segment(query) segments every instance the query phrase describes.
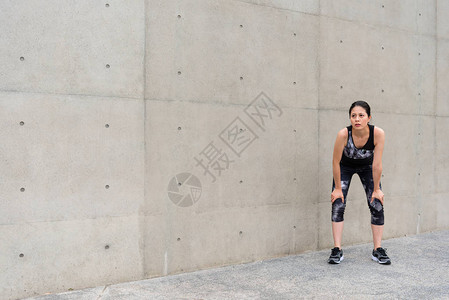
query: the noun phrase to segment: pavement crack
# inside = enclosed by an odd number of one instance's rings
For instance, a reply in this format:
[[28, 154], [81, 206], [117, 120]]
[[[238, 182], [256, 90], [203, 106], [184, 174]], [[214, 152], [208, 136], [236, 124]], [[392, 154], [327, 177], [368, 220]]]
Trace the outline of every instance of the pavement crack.
[[110, 285], [106, 285], [103, 290], [98, 297], [97, 300], [100, 300], [103, 296], [106, 290]]

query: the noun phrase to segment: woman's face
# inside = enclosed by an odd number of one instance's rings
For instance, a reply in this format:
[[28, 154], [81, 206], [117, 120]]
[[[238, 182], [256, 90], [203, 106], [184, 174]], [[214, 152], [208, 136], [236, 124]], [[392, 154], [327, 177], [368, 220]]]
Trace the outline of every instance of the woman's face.
[[355, 106], [352, 110], [351, 112], [350, 119], [352, 125], [354, 129], [358, 130], [359, 129], [364, 129], [367, 125], [371, 118], [370, 116], [369, 118], [364, 108], [359, 106]]

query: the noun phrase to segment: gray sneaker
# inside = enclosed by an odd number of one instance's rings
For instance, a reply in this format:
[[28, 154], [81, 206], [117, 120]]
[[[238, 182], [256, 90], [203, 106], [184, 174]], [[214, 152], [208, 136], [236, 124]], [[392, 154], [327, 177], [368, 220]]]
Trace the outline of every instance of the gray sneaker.
[[386, 249], [384, 249], [381, 247], [380, 247], [372, 251], [372, 260], [377, 262], [380, 264], [390, 265], [391, 263], [391, 261], [386, 252]]
[[331, 264], [339, 264], [344, 258], [342, 249], [337, 248], [339, 247], [334, 247], [336, 248], [331, 249], [331, 254], [328, 260], [328, 263]]

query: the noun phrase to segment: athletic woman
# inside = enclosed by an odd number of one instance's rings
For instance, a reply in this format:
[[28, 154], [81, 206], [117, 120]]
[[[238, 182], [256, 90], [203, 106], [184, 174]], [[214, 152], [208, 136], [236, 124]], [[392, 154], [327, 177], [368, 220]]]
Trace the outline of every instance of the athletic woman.
[[341, 246], [344, 219], [343, 217], [345, 209], [348, 191], [353, 174], [357, 173], [360, 178], [366, 194], [367, 201], [371, 215], [371, 225], [373, 237], [374, 249], [372, 253], [372, 259], [381, 264], [390, 264], [391, 262], [385, 251], [381, 246], [384, 221], [384, 211], [383, 207], [384, 199], [384, 195], [381, 189], [382, 159], [385, 137], [384, 131], [381, 128], [368, 124], [371, 119], [370, 106], [364, 101], [356, 101], [351, 106], [349, 110], [349, 116], [351, 125], [339, 131], [335, 142], [333, 154], [333, 186], [331, 195], [332, 209], [332, 228], [334, 243], [334, 247], [331, 252], [328, 262], [331, 264], [339, 264], [344, 258]]

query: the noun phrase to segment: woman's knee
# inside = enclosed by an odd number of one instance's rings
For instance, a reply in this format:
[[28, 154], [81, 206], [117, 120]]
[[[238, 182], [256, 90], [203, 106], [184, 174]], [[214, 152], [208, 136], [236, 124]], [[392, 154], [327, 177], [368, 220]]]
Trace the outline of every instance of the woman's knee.
[[344, 219], [345, 203], [347, 202], [343, 202], [341, 198], [337, 198], [332, 204], [332, 222], [342, 222]]
[[370, 210], [371, 214], [371, 224], [376, 225], [384, 225], [384, 211], [382, 203], [377, 199], [373, 199], [373, 201], [369, 203]]

